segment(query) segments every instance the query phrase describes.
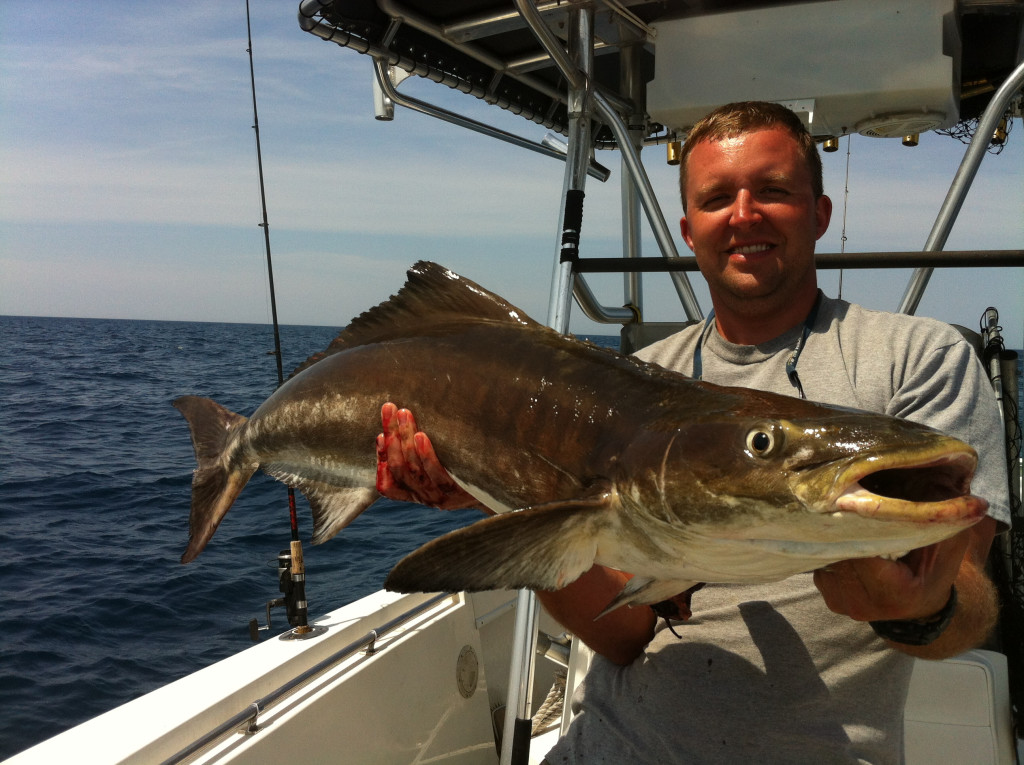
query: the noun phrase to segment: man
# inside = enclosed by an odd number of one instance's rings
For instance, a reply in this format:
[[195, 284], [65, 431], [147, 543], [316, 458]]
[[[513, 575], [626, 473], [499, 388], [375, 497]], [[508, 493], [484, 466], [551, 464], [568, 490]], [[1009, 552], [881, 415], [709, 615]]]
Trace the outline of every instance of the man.
[[[813, 248], [828, 226], [832, 204], [822, 191], [820, 158], [811, 138], [793, 113], [773, 104], [745, 103], [721, 107], [699, 123], [689, 135], [681, 159], [682, 233], [710, 287], [714, 316], [640, 352], [637, 356], [714, 383], [756, 388], [918, 420], [968, 441], [983, 455], [972, 491], [991, 500], [990, 516], [951, 539], [911, 553], [898, 561], [877, 558], [847, 561], [770, 585], [709, 585], [694, 596], [693, 617], [672, 631], [659, 627], [647, 608], [622, 608], [595, 622], [594, 618], [630, 575], [598, 566], [561, 591], [537, 593], [547, 611], [599, 654], [573, 702], [577, 715], [569, 731], [548, 756], [549, 763], [662, 762], [898, 763], [902, 756], [902, 710], [914, 656], [943, 659], [980, 643], [994, 624], [997, 602], [983, 565], [998, 523], [1008, 519], [998, 416], [983, 371], [970, 346], [952, 329], [938, 322], [870, 311], [819, 295]], [[448, 478], [409, 413], [383, 408], [384, 433], [378, 438], [379, 488], [388, 495], [451, 508], [475, 503]]]

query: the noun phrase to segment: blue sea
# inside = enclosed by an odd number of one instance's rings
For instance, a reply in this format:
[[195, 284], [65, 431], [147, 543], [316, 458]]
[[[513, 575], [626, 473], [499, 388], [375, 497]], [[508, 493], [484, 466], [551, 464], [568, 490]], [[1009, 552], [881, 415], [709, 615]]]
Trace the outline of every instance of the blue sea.
[[[186, 423], [169, 402], [183, 394], [207, 395], [237, 412], [248, 414], [277, 386], [272, 330], [265, 325], [0, 317], [0, 512], [3, 660], [0, 672], [0, 759], [168, 682], [252, 645], [247, 624], [254, 616], [265, 621], [265, 602], [277, 596], [276, 556], [291, 540], [285, 487], [259, 473], [253, 478], [203, 553], [190, 565], [177, 562], [186, 544], [193, 456]], [[326, 545], [305, 547], [310, 618], [378, 590], [396, 560], [429, 539], [479, 518], [474, 510], [451, 513], [381, 500]], [[333, 328], [284, 326], [280, 331], [286, 371], [326, 346], [336, 333]], [[312, 527], [309, 512], [300, 496], [300, 533], [307, 542]], [[275, 609], [275, 634], [287, 627], [281, 609]], [[616, 338], [591, 338], [608, 345]]]
[[[278, 596], [276, 555], [289, 547], [290, 529], [286, 487], [260, 473], [254, 476], [204, 552], [188, 566], [177, 562], [186, 544], [193, 456], [187, 425], [170, 401], [184, 393], [208, 396], [238, 412], [248, 414], [277, 387], [272, 328], [265, 325], [0, 317], [0, 513], [3, 658], [0, 673], [0, 759], [168, 682], [250, 646], [248, 623], [254, 616], [265, 622], [265, 602]], [[388, 571], [400, 557], [441, 533], [479, 518], [475, 511], [447, 512], [381, 500], [329, 543], [314, 547], [308, 544], [312, 523], [308, 508], [299, 495], [299, 523], [304, 545], [310, 618], [380, 589]], [[282, 326], [284, 369], [289, 370], [334, 339], [336, 328]], [[288, 628], [282, 609], [274, 609], [275, 634]]]

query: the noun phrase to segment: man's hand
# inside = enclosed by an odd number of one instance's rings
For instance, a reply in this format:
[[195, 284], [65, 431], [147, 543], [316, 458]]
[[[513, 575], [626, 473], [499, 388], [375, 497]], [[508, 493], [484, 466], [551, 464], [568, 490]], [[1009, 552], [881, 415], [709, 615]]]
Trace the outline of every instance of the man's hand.
[[955, 583], [958, 591], [958, 606], [951, 624], [937, 640], [928, 646], [919, 647], [889, 642], [890, 646], [909, 654], [925, 658], [946, 658], [973, 647], [983, 641], [994, 624], [997, 609], [994, 588], [984, 572], [985, 561], [995, 530], [995, 521], [987, 517], [974, 526], [945, 541], [913, 551], [899, 560], [872, 558], [843, 561], [814, 572], [814, 581], [830, 610], [860, 621], [927, 619], [941, 610], [949, 599], [951, 586]]
[[415, 502], [448, 510], [481, 506], [479, 501], [462, 489], [440, 463], [426, 434], [418, 431], [414, 417], [407, 409], [398, 410], [393, 403], [387, 402], [381, 408], [382, 432], [376, 438], [377, 463], [377, 490], [381, 495], [394, 500]]
[[961, 533], [945, 541], [915, 550], [896, 561], [878, 557], [843, 561], [815, 572], [815, 583], [831, 610], [860, 621], [925, 619], [941, 610], [948, 600], [951, 586], [957, 577], [968, 543], [967, 535]]

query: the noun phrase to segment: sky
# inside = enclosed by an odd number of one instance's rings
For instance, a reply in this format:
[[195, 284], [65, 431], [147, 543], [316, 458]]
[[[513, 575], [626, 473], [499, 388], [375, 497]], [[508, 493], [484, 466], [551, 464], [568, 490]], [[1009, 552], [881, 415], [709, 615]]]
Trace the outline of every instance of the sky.
[[[156, 3], [4, 0], [0, 18], [0, 314], [269, 323], [270, 312], [255, 148], [244, 1]], [[557, 243], [563, 164], [398, 107], [393, 123], [373, 119], [371, 59], [302, 33], [296, 21], [297, 0], [252, 0], [253, 47], [266, 192], [279, 319], [284, 324], [341, 325], [399, 289], [406, 269], [420, 258], [437, 261], [497, 292], [543, 322]], [[832, 225], [819, 244], [820, 252], [849, 251], [921, 250], [965, 147], [949, 138], [927, 133], [913, 150], [893, 141], [855, 136], [824, 157], [826, 190], [836, 205]], [[946, 249], [1020, 249], [1024, 244], [1024, 129], [1017, 119], [1004, 153], [986, 157]], [[975, 328], [988, 305], [997, 306], [1009, 348], [1024, 347], [1024, 268], [936, 271], [918, 313]], [[601, 151], [597, 159], [614, 170], [608, 183], [588, 182], [581, 255], [614, 256], [620, 251], [618, 154]], [[911, 272], [886, 272], [822, 272], [824, 290], [873, 308], [896, 310]], [[539, 142], [546, 129], [438, 85], [412, 79], [401, 89]], [[689, 254], [679, 234], [675, 169], [665, 164], [663, 147], [644, 150], [644, 160], [681, 254]], [[645, 277], [645, 319], [668, 322], [684, 315], [666, 276]], [[591, 276], [592, 287], [604, 304], [622, 305], [621, 276]], [[614, 335], [618, 327], [596, 325], [574, 309], [572, 331]], [[711, 307], [702, 280], [694, 275], [694, 288], [705, 312]], [[656, 254], [651, 235], [645, 236], [646, 254]]]

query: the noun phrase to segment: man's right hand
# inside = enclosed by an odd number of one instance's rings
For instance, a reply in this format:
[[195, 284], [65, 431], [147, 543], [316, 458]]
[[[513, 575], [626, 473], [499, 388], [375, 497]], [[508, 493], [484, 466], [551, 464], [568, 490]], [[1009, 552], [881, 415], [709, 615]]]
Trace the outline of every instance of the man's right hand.
[[482, 506], [479, 501], [460, 487], [440, 463], [426, 434], [417, 430], [416, 422], [411, 412], [405, 409], [399, 410], [393, 403], [387, 402], [381, 408], [382, 432], [376, 438], [377, 464], [377, 490], [381, 495], [394, 500], [414, 502], [449, 510]]

